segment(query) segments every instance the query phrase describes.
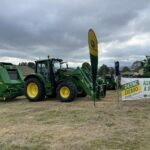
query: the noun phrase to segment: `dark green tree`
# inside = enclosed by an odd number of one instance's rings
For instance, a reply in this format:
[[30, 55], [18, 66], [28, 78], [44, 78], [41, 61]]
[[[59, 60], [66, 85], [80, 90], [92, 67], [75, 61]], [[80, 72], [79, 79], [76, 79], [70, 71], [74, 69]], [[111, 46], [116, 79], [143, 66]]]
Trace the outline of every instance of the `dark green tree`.
[[121, 71], [122, 72], [126, 72], [130, 71], [130, 68], [126, 66], [124, 66]]
[[35, 67], [35, 63], [31, 62], [28, 62], [28, 66], [34, 69]]
[[102, 76], [110, 73], [109, 69], [107, 65], [104, 64], [99, 68], [98, 73], [101, 77]]
[[131, 65], [132, 70], [137, 71], [135, 72], [139, 71], [139, 69], [143, 68], [144, 64], [144, 62], [140, 61], [135, 61], [134, 63], [133, 61], [132, 67]]
[[114, 75], [115, 73], [115, 69], [112, 67], [109, 68], [110, 75]]
[[21, 62], [20, 61], [19, 66], [27, 66], [27, 62]]
[[84, 62], [82, 65], [83, 70], [84, 69], [88, 69], [86, 70], [91, 71], [91, 66], [88, 62]]

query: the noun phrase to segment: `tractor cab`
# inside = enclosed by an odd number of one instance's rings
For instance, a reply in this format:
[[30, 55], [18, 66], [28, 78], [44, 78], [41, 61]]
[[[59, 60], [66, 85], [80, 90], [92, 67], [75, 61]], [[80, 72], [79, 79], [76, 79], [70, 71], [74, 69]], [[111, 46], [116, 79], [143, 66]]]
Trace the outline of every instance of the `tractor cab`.
[[61, 63], [63, 62], [62, 59], [57, 59], [51, 58], [53, 59], [48, 59], [36, 61], [36, 66], [35, 73], [40, 74], [46, 79], [49, 80], [52, 78], [57, 71], [57, 70], [61, 68]]

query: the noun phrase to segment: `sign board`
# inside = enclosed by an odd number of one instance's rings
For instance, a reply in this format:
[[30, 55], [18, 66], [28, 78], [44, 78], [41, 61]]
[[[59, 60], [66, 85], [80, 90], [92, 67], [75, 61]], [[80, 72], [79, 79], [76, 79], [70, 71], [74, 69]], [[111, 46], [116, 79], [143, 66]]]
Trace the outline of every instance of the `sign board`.
[[121, 78], [121, 92], [122, 100], [133, 100], [144, 99], [149, 98], [150, 100], [150, 78]]

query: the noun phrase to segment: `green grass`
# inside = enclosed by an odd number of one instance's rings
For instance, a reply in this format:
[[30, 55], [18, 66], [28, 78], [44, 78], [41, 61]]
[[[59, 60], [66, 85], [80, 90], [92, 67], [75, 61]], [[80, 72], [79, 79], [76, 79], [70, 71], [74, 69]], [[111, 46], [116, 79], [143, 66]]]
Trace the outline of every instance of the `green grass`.
[[150, 101], [140, 101], [122, 102], [119, 106], [114, 92], [110, 92], [105, 99], [96, 103], [96, 107], [94, 108], [92, 100], [88, 98], [82, 98], [75, 101], [71, 103], [62, 103], [58, 101], [53, 100], [43, 101], [45, 102], [32, 103], [28, 102], [25, 98], [19, 98], [15, 101], [3, 103], [5, 102], [0, 102], [0, 149], [5, 150], [45, 150], [49, 149], [64, 150], [122, 150], [146, 150], [150, 149], [150, 141], [149, 143], [150, 135]]

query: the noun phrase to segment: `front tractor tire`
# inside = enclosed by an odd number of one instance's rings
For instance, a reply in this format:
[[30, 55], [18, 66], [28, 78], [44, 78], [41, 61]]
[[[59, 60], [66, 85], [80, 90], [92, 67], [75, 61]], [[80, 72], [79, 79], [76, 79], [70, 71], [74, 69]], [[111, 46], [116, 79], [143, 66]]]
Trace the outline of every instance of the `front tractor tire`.
[[41, 101], [43, 100], [45, 96], [44, 91], [44, 87], [42, 82], [35, 78], [29, 78], [25, 83], [25, 95], [29, 101], [34, 102]]
[[61, 82], [58, 86], [56, 90], [57, 98], [61, 100], [63, 102], [71, 102], [76, 98], [77, 94], [77, 89], [74, 83], [65, 81], [63, 82]]

